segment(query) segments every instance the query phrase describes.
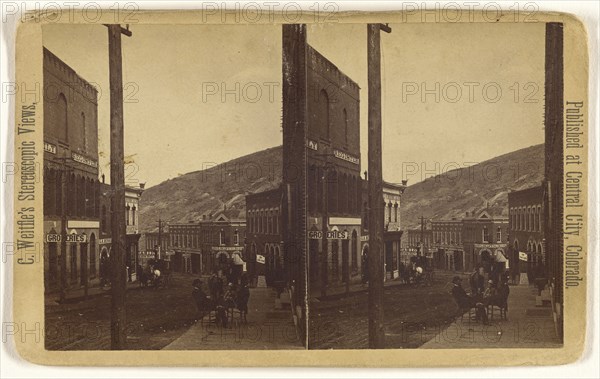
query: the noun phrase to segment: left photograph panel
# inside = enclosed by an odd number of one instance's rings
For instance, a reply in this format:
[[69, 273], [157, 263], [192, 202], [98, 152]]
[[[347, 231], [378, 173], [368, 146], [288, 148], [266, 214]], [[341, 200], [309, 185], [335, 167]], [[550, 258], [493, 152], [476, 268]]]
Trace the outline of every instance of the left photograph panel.
[[258, 25], [150, 25], [119, 26], [56, 24], [43, 26], [43, 165], [45, 317], [47, 350], [178, 350], [305, 349], [307, 332], [306, 191], [305, 147], [303, 122], [285, 122], [298, 119], [302, 101], [283, 104], [285, 98], [306, 98], [294, 84], [306, 80], [304, 62], [293, 59], [306, 45], [303, 26]]

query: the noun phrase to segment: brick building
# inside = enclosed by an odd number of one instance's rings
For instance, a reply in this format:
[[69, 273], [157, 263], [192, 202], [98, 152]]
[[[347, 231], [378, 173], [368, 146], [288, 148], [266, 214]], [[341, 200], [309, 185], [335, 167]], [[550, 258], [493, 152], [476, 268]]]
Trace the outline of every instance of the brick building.
[[462, 242], [464, 254], [463, 269], [469, 271], [479, 266], [483, 266], [487, 273], [491, 271], [494, 265], [503, 265], [506, 269], [510, 264], [508, 258], [509, 224], [508, 219], [504, 216], [496, 214], [490, 209], [485, 209], [481, 211], [468, 213], [463, 220]]
[[[62, 273], [66, 276], [64, 283], [66, 291], [88, 285], [98, 274], [99, 200], [98, 159], [97, 90], [64, 62], [44, 47], [43, 54], [44, 127], [44, 170], [43, 174], [44, 198], [44, 278], [46, 292], [54, 292], [62, 288]], [[66, 267], [61, 267], [62, 255], [66, 255]]]
[[243, 260], [244, 250], [244, 243], [246, 236], [246, 222], [241, 216], [239, 209], [230, 209], [203, 216], [203, 220], [197, 222], [181, 223], [169, 223], [168, 244], [166, 253], [169, 257], [171, 267], [174, 271], [204, 275], [208, 275], [217, 270], [228, 270], [233, 264], [240, 273], [247, 268]]
[[544, 210], [543, 202], [544, 198], [543, 186], [538, 186], [518, 191], [511, 191], [508, 195], [509, 217], [509, 258], [513, 270], [520, 273], [526, 273], [530, 283], [533, 283], [532, 279], [533, 271], [537, 269], [539, 265], [545, 265], [546, 262], [544, 246], [545, 242], [544, 237], [544, 224], [543, 220]]
[[280, 187], [275, 189], [246, 196], [246, 220], [247, 224], [246, 251], [245, 259], [247, 263], [249, 277], [255, 281], [258, 276], [265, 276], [267, 285], [272, 286], [275, 282], [282, 279], [284, 275], [283, 266], [283, 240], [281, 220], [282, 192]]
[[463, 245], [463, 221], [454, 218], [450, 220], [431, 220], [432, 243], [431, 247], [433, 252], [433, 264], [435, 268], [456, 271], [462, 271], [465, 267], [465, 257]]
[[[360, 274], [360, 250], [362, 187], [360, 175], [360, 157], [359, 86], [332, 63], [310, 46], [308, 50], [307, 75], [308, 88], [307, 99], [308, 124], [307, 129], [307, 202], [308, 208], [307, 229], [310, 235], [308, 244], [309, 278], [312, 288], [317, 288]], [[327, 245], [323, 247], [322, 233], [324, 229], [334, 232], [339, 231], [338, 235], [346, 238], [327, 238]]]
[[407, 265], [410, 261], [410, 257], [422, 254], [433, 262], [434, 253], [432, 249], [433, 234], [431, 228], [424, 228], [422, 231], [421, 228], [405, 229], [402, 240], [401, 262]]

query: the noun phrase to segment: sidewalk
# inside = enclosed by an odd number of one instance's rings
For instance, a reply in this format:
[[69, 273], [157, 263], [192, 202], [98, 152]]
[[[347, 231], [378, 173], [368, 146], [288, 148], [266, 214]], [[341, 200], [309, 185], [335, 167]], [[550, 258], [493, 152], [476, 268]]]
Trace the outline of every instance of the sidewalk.
[[508, 320], [500, 320], [497, 308], [495, 310], [494, 318], [487, 326], [473, 321], [469, 324], [466, 314], [462, 322], [459, 316], [455, 322], [446, 327], [433, 338], [420, 347], [425, 349], [474, 348], [561, 348], [562, 344], [556, 333], [550, 306], [535, 307], [535, 296], [537, 291], [533, 286], [523, 285], [510, 286]]
[[222, 328], [207, 322], [202, 323], [198, 321], [193, 325], [182, 335], [164, 348], [166, 350], [226, 350], [285, 349], [303, 349], [303, 344], [298, 340], [290, 309], [274, 309], [276, 294], [272, 288], [250, 288], [249, 311], [247, 316], [248, 324], [234, 325], [229, 328]]

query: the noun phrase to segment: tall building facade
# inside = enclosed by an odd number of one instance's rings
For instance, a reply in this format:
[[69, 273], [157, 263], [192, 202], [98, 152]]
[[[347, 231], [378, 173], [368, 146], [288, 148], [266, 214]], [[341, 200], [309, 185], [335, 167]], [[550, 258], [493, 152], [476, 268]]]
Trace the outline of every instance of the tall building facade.
[[[44, 47], [43, 54], [44, 129], [44, 171], [43, 175], [44, 197], [44, 258], [45, 286], [46, 292], [54, 292], [60, 289], [68, 290], [85, 286], [98, 275], [99, 200], [98, 157], [97, 90], [64, 62]], [[66, 261], [66, 267], [60, 263]]]
[[[360, 163], [359, 86], [316, 50], [309, 47], [308, 52], [307, 76], [308, 90], [307, 98], [308, 120], [306, 145], [307, 153], [307, 229], [309, 233], [308, 252], [309, 280], [313, 289], [347, 279], [351, 276], [359, 274], [359, 264], [361, 223], [362, 183], [360, 176]], [[336, 232], [323, 238], [322, 232]]]

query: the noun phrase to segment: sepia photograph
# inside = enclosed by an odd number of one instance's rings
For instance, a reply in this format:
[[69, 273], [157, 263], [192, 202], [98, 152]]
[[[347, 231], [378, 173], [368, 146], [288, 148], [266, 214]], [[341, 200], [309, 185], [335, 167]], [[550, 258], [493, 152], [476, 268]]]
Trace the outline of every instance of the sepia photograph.
[[[43, 85], [43, 251], [45, 350], [258, 350], [563, 348], [565, 288], [578, 285], [579, 274], [565, 274], [563, 203], [582, 206], [580, 179], [573, 174], [565, 188], [564, 144], [578, 145], [584, 117], [584, 101], [564, 97], [563, 22], [409, 23], [387, 22], [383, 13], [381, 23], [249, 24], [46, 24], [42, 25]], [[569, 234], [583, 228], [578, 218], [571, 219]]]

